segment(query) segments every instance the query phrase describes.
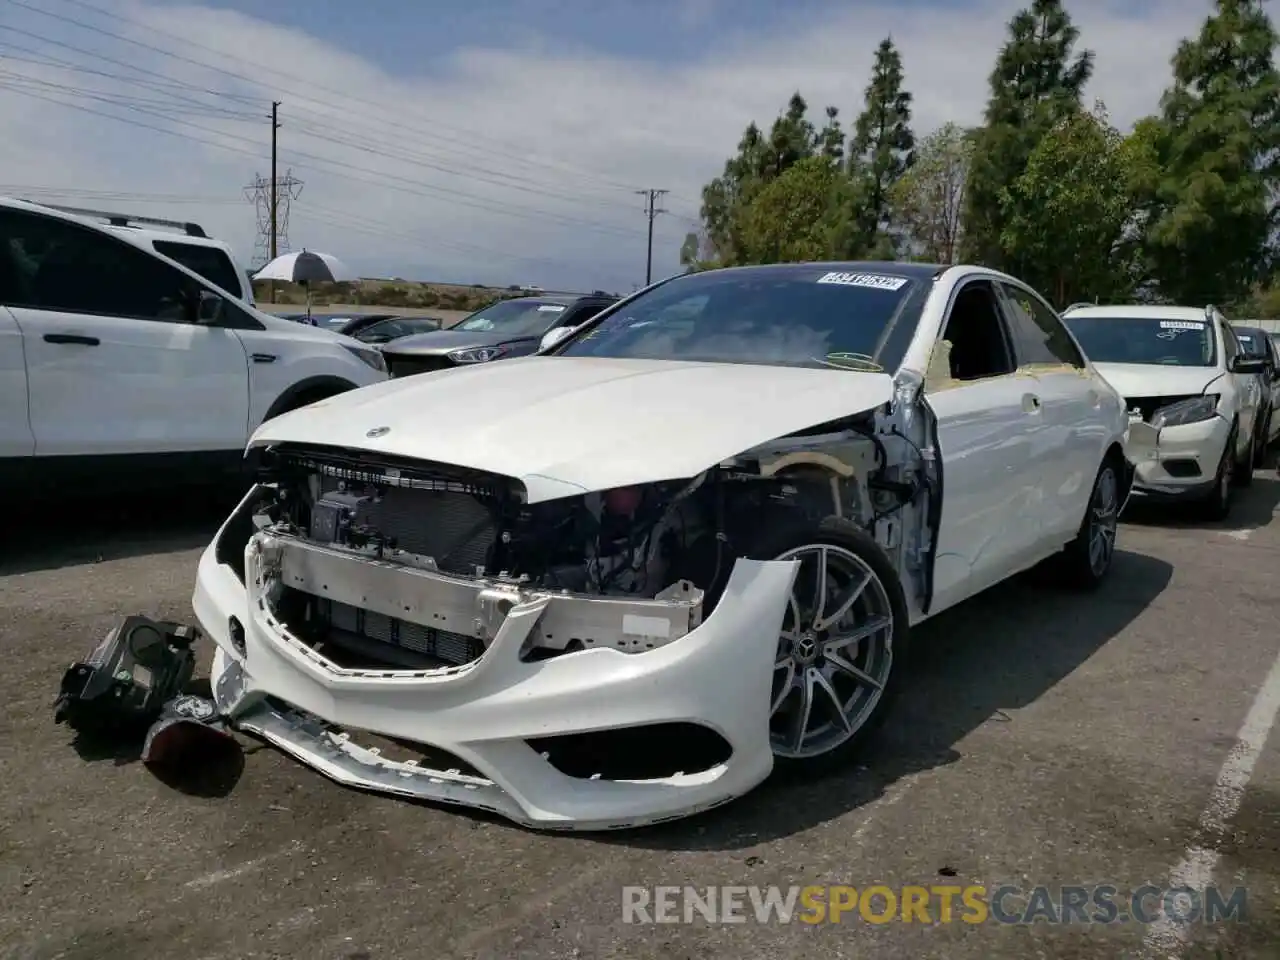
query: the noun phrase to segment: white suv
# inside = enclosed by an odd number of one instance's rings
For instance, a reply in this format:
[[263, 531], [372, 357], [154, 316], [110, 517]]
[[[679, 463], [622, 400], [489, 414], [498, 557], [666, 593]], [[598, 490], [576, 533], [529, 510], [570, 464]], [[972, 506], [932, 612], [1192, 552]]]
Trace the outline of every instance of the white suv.
[[[150, 247], [155, 251], [176, 261], [215, 285], [233, 294], [250, 305], [256, 305], [250, 275], [238, 263], [229, 245], [208, 235], [202, 227], [195, 223], [137, 216], [61, 205], [43, 204], [52, 209], [102, 221], [107, 228]], [[147, 229], [153, 226], [169, 228], [165, 230]]]
[[1254, 458], [1255, 421], [1260, 399], [1257, 375], [1264, 364], [1245, 355], [1224, 315], [1215, 308], [1124, 305], [1077, 305], [1066, 309], [1062, 318], [1099, 373], [1125, 397], [1131, 420], [1127, 453], [1135, 467], [1134, 496], [1200, 502], [1214, 519], [1224, 519], [1230, 511], [1233, 486], [1251, 484]]
[[95, 223], [89, 218], [40, 205], [0, 197], [0, 485], [46, 486], [56, 478], [105, 485], [122, 474], [132, 482], [177, 474], [205, 480], [222, 467], [241, 470], [247, 439], [262, 421], [335, 394], [388, 379], [384, 360], [377, 350], [340, 335], [266, 315], [240, 298], [242, 288], [217, 285], [163, 252], [152, 232]]

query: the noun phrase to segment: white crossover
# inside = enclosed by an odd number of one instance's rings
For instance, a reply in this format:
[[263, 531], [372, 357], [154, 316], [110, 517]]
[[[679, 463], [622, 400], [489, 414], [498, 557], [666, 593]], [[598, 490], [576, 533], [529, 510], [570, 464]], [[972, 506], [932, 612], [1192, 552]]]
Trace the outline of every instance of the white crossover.
[[263, 454], [262, 477], [201, 557], [193, 608], [217, 647], [211, 682], [221, 715], [343, 784], [489, 810], [535, 828], [616, 829], [680, 817], [744, 795], [779, 767], [810, 771], [849, 760], [882, 719], [899, 683], [903, 653], [913, 625], [1041, 561], [1055, 560], [1065, 581], [1096, 586], [1108, 573], [1130, 475], [1122, 451], [1127, 419], [1120, 396], [1091, 368], [1051, 307], [1018, 280], [986, 269], [889, 263], [775, 265], [710, 271], [664, 280], [608, 308], [569, 334], [555, 334], [536, 356], [410, 376], [323, 401], [264, 424], [250, 441]]
[[1234, 487], [1251, 484], [1258, 430], [1254, 430], [1261, 399], [1260, 379], [1265, 363], [1243, 351], [1231, 326], [1217, 308], [1131, 305], [1078, 305], [1064, 312], [1064, 321], [1100, 373], [1123, 395], [1132, 423], [1126, 454], [1135, 466], [1134, 496], [1163, 500], [1196, 502], [1214, 519], [1224, 519], [1230, 512]]
[[96, 222], [92, 215], [0, 198], [0, 486], [56, 489], [63, 483], [100, 487], [120, 480], [132, 486], [180, 474], [196, 480], [241, 467], [248, 437], [264, 420], [327, 396], [389, 379], [379, 351], [352, 339], [269, 316], [240, 298], [249, 287], [243, 271], [231, 265], [226, 246], [205, 238]]

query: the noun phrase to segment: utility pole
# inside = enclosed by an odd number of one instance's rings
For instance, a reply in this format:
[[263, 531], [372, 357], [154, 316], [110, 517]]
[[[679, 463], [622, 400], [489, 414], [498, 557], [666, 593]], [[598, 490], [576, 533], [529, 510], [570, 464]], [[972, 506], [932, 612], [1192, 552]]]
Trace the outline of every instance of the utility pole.
[[654, 221], [657, 215], [668, 212], [664, 209], [658, 208], [656, 204], [660, 198], [669, 192], [667, 189], [648, 189], [634, 191], [639, 195], [646, 197], [646, 206], [645, 211], [648, 221], [648, 237], [645, 286], [651, 284]]
[[269, 253], [270, 259], [274, 260], [278, 253], [277, 239], [278, 235], [278, 199], [277, 186], [278, 182], [277, 159], [277, 133], [280, 127], [278, 112], [281, 102], [273, 100], [271, 119], [271, 162], [270, 185], [270, 226]]

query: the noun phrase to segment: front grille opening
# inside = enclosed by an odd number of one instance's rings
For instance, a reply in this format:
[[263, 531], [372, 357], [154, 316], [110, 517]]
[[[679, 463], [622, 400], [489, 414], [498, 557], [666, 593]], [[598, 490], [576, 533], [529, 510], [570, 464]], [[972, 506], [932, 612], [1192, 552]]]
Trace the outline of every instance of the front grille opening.
[[452, 362], [445, 356], [423, 357], [401, 357], [385, 354], [388, 365], [388, 371], [393, 378], [398, 378], [426, 373], [449, 368], [453, 366]]
[[464, 665], [478, 659], [484, 653], [484, 644], [479, 638], [423, 626], [312, 595], [289, 587], [282, 587], [280, 598], [273, 611], [280, 622], [299, 640], [340, 668], [362, 670], [427, 670]]
[[686, 722], [671, 722], [534, 739], [525, 741], [561, 774], [580, 779], [623, 780], [661, 780], [680, 774], [701, 773], [727, 762], [732, 754], [732, 746], [719, 733], [701, 724]]
[[1162, 465], [1169, 476], [1180, 478], [1194, 478], [1201, 475], [1201, 471], [1197, 461], [1190, 458], [1174, 458], [1162, 461]]
[[445, 772], [455, 772], [460, 774], [485, 779], [489, 779], [472, 765], [455, 754], [429, 744], [353, 730], [349, 731], [351, 742], [365, 749], [376, 749], [380, 757], [394, 763], [411, 763], [427, 769]]

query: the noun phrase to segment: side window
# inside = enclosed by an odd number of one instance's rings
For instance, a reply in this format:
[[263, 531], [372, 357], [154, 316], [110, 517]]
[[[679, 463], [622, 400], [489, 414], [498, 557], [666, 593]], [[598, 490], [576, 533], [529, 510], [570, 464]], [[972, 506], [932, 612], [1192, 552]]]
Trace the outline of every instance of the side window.
[[968, 282], [956, 293], [941, 339], [950, 342], [949, 358], [950, 378], [961, 381], [978, 380], [1012, 373], [1015, 368], [1008, 335], [998, 304], [995, 289], [989, 280]]
[[6, 306], [184, 323], [189, 317], [189, 290], [186, 277], [156, 258], [121, 240], [80, 225], [44, 216], [8, 210], [0, 212], [0, 262], [0, 283], [9, 275], [2, 292]]
[[224, 251], [215, 247], [208, 247], [175, 241], [164, 241], [156, 240], [153, 244], [157, 251], [179, 263], [235, 296], [241, 296], [243, 288], [239, 274], [231, 260]]
[[1008, 283], [1001, 283], [1009, 309], [1012, 331], [1019, 364], [1070, 365], [1079, 368], [1084, 368], [1084, 360], [1058, 316], [1044, 303], [1024, 289]]

